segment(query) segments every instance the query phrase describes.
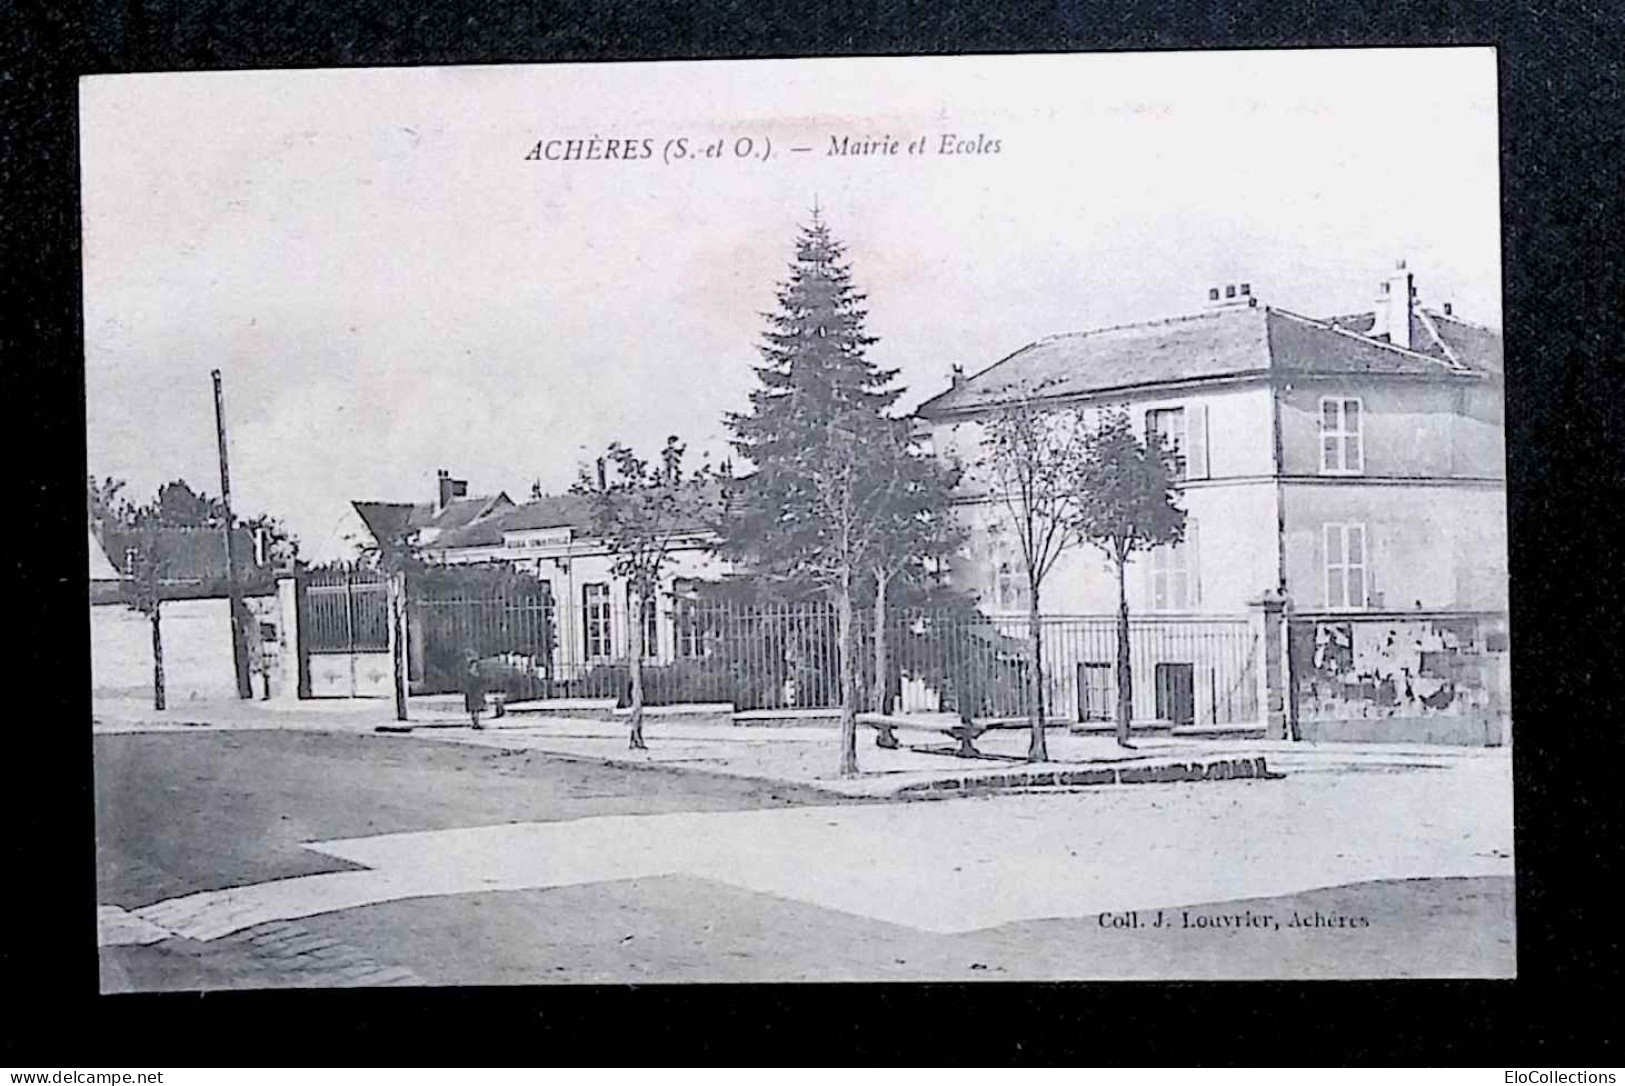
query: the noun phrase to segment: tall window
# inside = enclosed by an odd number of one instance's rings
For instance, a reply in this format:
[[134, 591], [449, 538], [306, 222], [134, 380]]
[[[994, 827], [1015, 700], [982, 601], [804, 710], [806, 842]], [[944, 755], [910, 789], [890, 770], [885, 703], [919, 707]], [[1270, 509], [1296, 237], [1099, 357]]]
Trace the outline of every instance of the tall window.
[[1327, 608], [1332, 609], [1360, 609], [1366, 607], [1368, 598], [1367, 546], [1365, 526], [1361, 524], [1325, 524], [1324, 532]]
[[1194, 556], [1196, 551], [1197, 527], [1194, 518], [1187, 518], [1183, 540], [1178, 544], [1156, 547], [1151, 552], [1151, 609], [1158, 611], [1181, 611], [1195, 609], [1199, 600], [1199, 587]]
[[611, 614], [609, 584], [604, 583], [583, 584], [583, 626], [585, 655], [589, 660], [608, 658], [611, 654]]
[[1165, 408], [1146, 411], [1146, 438], [1148, 448], [1153, 448], [1161, 441], [1175, 458], [1175, 480], [1183, 480], [1186, 476], [1186, 450], [1188, 446], [1186, 416], [1183, 408]]
[[994, 594], [998, 610], [1010, 612], [1026, 612], [1029, 608], [1029, 588], [1025, 570], [1019, 561], [1000, 560], [994, 571]]
[[1321, 474], [1360, 474], [1363, 470], [1362, 402], [1359, 398], [1324, 397], [1320, 400]]
[[1105, 662], [1081, 662], [1077, 665], [1079, 694], [1078, 721], [1107, 721], [1112, 719], [1115, 699], [1113, 695], [1114, 664]]
[[703, 639], [698, 611], [699, 602], [693, 580], [677, 579], [673, 586], [673, 639], [675, 656], [682, 659], [698, 658], [703, 655]]
[[646, 659], [657, 656], [658, 636], [657, 603], [654, 597], [643, 600], [640, 609], [634, 588], [630, 583], [627, 587], [627, 600], [626, 613], [629, 617], [640, 613], [642, 621], [642, 657]]

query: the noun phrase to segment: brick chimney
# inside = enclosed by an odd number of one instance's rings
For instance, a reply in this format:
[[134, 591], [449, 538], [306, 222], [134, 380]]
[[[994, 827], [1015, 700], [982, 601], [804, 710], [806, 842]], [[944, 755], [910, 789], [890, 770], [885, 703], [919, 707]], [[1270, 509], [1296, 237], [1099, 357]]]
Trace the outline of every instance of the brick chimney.
[[437, 473], [437, 488], [435, 512], [438, 513], [449, 505], [453, 499], [467, 496], [468, 481], [452, 478], [445, 469], [439, 469]]
[[951, 366], [951, 389], [959, 389], [964, 385], [966, 380], [964, 365], [956, 363]]
[[1411, 348], [1411, 317], [1415, 296], [1414, 280], [1404, 260], [1399, 260], [1394, 271], [1379, 285], [1379, 294], [1375, 306], [1375, 320], [1370, 334], [1377, 338], [1386, 337], [1390, 343], [1407, 349]]

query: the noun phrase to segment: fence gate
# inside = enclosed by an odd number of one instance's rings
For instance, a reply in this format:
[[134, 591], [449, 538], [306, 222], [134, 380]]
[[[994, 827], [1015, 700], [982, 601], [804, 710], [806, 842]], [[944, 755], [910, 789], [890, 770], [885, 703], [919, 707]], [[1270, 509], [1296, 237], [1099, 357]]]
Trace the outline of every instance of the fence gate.
[[392, 697], [393, 666], [390, 656], [388, 583], [384, 574], [365, 570], [324, 570], [301, 574], [296, 583], [300, 655], [299, 662], [299, 697]]

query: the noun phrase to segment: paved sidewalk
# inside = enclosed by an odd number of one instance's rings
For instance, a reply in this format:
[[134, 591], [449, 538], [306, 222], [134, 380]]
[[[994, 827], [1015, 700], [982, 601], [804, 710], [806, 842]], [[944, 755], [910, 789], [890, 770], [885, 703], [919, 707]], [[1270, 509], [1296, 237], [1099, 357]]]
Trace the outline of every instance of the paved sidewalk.
[[1346, 772], [1377, 769], [1442, 768], [1463, 759], [1504, 756], [1505, 752], [1457, 748], [1363, 744], [1316, 744], [1258, 740], [1207, 740], [1146, 737], [1137, 739], [1134, 751], [1120, 748], [1111, 737], [1075, 735], [1053, 728], [1046, 738], [1051, 761], [1037, 765], [1007, 760], [1024, 757], [1029, 737], [1025, 729], [992, 730], [976, 741], [979, 749], [1007, 759], [971, 759], [907, 749], [888, 750], [874, 746], [872, 729], [860, 729], [858, 750], [859, 776], [842, 779], [838, 774], [838, 732], [829, 726], [785, 726], [763, 729], [699, 722], [650, 720], [644, 724], [648, 751], [628, 750], [625, 723], [568, 718], [543, 718], [509, 715], [480, 733], [466, 728], [426, 728], [412, 733], [426, 739], [510, 750], [527, 750], [606, 763], [659, 766], [807, 785], [836, 795], [882, 797], [950, 780], [972, 783], [1020, 774], [1039, 774], [1091, 767], [1133, 767], [1265, 758], [1272, 772]]
[[[300, 729], [322, 731], [371, 731], [378, 725], [395, 724], [394, 704], [389, 699], [325, 699], [289, 700], [190, 699], [173, 702], [163, 711], [153, 709], [150, 696], [133, 697], [92, 695], [92, 723], [95, 733], [163, 732], [206, 728], [216, 730]], [[467, 717], [450, 698], [409, 698], [409, 715], [419, 724], [467, 722]]]
[[[510, 713], [475, 732], [453, 698], [412, 698], [407, 734], [413, 738], [502, 750], [524, 750], [603, 764], [648, 766], [807, 786], [838, 796], [886, 798], [958, 782], [955, 787], [1023, 786], [1023, 778], [1097, 767], [1146, 768], [1266, 759], [1270, 772], [1342, 772], [1442, 768], [1464, 759], [1505, 756], [1507, 751], [1422, 745], [1296, 743], [1250, 739], [1200, 739], [1141, 736], [1132, 751], [1120, 748], [1111, 736], [1074, 734], [1053, 727], [1046, 738], [1051, 760], [1037, 765], [1023, 762], [1029, 736], [1025, 728], [991, 730], [976, 740], [985, 760], [909, 749], [927, 745], [950, 749], [954, 741], [921, 733], [903, 733], [901, 749], [877, 748], [874, 729], [860, 726], [858, 742], [859, 775], [846, 779], [838, 776], [838, 730], [827, 724], [751, 728], [715, 721], [653, 716], [644, 722], [648, 751], [628, 750], [625, 721]], [[99, 733], [261, 729], [307, 730], [371, 734], [401, 728], [390, 702], [382, 700], [192, 701], [158, 713], [147, 703], [129, 699], [97, 699], [93, 704], [93, 728]]]

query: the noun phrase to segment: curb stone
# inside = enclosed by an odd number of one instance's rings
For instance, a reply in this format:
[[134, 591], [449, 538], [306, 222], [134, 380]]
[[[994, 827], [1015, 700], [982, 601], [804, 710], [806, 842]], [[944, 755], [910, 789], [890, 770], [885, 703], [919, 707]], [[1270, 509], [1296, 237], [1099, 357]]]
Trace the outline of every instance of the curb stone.
[[1286, 775], [1269, 770], [1264, 755], [1207, 762], [1182, 762], [1114, 768], [1027, 771], [962, 778], [946, 778], [905, 786], [895, 794], [902, 796], [926, 793], [963, 792], [1012, 788], [1031, 788], [1145, 784], [1160, 783], [1281, 779]]

